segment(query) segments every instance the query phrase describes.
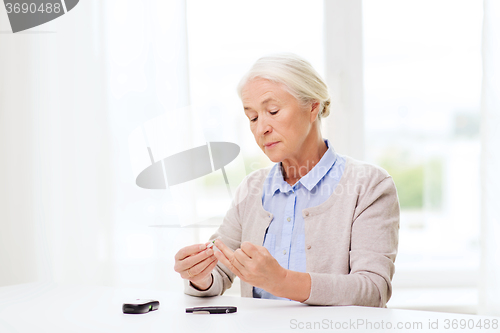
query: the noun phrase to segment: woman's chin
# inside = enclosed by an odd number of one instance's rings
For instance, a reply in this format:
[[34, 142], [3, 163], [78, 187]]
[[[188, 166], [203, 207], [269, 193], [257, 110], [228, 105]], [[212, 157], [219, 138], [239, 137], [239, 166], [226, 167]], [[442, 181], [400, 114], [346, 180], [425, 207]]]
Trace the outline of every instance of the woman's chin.
[[270, 160], [274, 163], [277, 163], [282, 161], [281, 155], [280, 157], [278, 154], [274, 154], [270, 153], [271, 154], [266, 154]]

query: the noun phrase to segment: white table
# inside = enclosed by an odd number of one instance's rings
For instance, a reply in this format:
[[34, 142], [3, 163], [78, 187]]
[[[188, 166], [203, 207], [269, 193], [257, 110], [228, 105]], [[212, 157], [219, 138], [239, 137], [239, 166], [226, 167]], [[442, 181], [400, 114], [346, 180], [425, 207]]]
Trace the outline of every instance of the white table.
[[[410, 325], [421, 322], [422, 328], [418, 332], [473, 332], [500, 332], [500, 329], [451, 329], [453, 321], [467, 320], [469, 324], [497, 320], [500, 326], [500, 317], [492, 317], [419, 311], [349, 306], [345, 307], [335, 306], [329, 307], [305, 305], [297, 302], [293, 302], [224, 296], [201, 298], [184, 295], [182, 291], [172, 292], [142, 289], [125, 289], [106, 287], [67, 285], [59, 285], [48, 283], [33, 283], [0, 287], [0, 332], [86, 332], [208, 332], [213, 333], [234, 332], [323, 332], [344, 331], [337, 325], [343, 325], [351, 331], [361, 332], [374, 331], [408, 332], [417, 331], [412, 329], [395, 329], [397, 324]], [[121, 309], [123, 303], [136, 298], [155, 299], [160, 301], [160, 310], [138, 315], [123, 314]], [[230, 305], [239, 307], [237, 313], [229, 314], [186, 314], [184, 308], [205, 305]], [[429, 322], [438, 324], [439, 329], [429, 329]], [[381, 325], [387, 328], [389, 323], [394, 327], [389, 330], [383, 330]], [[367, 329], [368, 322], [372, 322], [373, 330]], [[446, 321], [449, 320], [450, 329], [445, 329]]]

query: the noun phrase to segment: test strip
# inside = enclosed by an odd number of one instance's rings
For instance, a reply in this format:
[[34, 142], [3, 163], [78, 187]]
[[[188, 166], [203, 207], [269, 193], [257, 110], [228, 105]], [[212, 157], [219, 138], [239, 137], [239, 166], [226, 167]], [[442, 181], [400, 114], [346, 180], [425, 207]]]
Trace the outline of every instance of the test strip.
[[215, 242], [216, 240], [221, 238], [220, 236], [218, 237], [212, 241], [207, 245], [207, 248], [210, 248], [215, 247], [216, 249]]

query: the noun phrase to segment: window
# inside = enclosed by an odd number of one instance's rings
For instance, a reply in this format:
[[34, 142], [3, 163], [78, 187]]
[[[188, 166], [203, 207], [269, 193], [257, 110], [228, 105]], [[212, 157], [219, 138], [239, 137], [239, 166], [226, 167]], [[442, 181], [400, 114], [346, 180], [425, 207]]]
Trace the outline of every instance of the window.
[[444, 286], [470, 287], [475, 286], [480, 254], [479, 235], [480, 201], [479, 156], [480, 152], [479, 123], [480, 115], [482, 2], [470, 1], [383, 1], [363, 1], [364, 69], [366, 145], [366, 160], [384, 167], [393, 177], [397, 187], [401, 208], [401, 227], [395, 286]]

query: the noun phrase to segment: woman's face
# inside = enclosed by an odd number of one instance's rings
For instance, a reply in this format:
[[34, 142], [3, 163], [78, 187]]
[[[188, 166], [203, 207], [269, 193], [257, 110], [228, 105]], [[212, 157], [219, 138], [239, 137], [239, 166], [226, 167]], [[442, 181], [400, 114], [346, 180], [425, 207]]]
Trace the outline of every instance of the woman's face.
[[266, 155], [275, 163], [281, 162], [285, 159], [298, 159], [307, 139], [311, 134], [311, 130], [316, 119], [319, 103], [310, 103], [304, 107], [296, 98], [286, 91], [282, 84], [272, 82], [265, 79], [257, 78], [247, 83], [242, 90], [242, 100], [245, 113], [250, 122], [250, 127], [257, 143]]

